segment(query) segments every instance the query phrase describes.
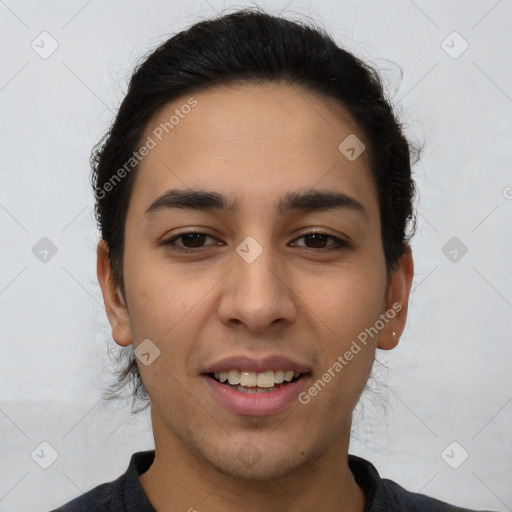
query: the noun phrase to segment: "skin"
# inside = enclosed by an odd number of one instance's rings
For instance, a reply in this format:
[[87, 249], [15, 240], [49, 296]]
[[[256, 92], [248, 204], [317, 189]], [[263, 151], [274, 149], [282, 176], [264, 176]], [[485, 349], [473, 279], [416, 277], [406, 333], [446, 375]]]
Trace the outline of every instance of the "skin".
[[[98, 275], [114, 340], [123, 347], [149, 338], [162, 352], [149, 366], [139, 364], [141, 376], [152, 402], [151, 412], [156, 454], [152, 467], [139, 478], [148, 497], [158, 511], [266, 511], [273, 509], [285, 511], [363, 511], [365, 499], [347, 464], [351, 414], [368, 380], [376, 349], [394, 349], [405, 326], [414, 263], [409, 247], [390, 276], [386, 273], [377, 196], [365, 153], [351, 162], [337, 148], [350, 133], [366, 140], [350, 116], [334, 101], [294, 87], [279, 85], [240, 85], [212, 89], [192, 95], [199, 103], [144, 159], [138, 168], [125, 225], [124, 274], [125, 298], [111, 276], [107, 246], [101, 240], [97, 253]], [[367, 326], [371, 326], [397, 302], [403, 309], [305, 406], [296, 400], [279, 413], [263, 416], [234, 415], [217, 403], [199, 375], [205, 366], [231, 355], [245, 354], [257, 358], [277, 353], [307, 363], [312, 369], [311, 382], [317, 381]], [[171, 188], [199, 188], [231, 195], [240, 203], [240, 212], [170, 209], [147, 216], [143, 213], [158, 196]], [[363, 204], [365, 215], [352, 210], [294, 212], [280, 218], [273, 206], [286, 192], [312, 190], [341, 191]], [[208, 235], [199, 242], [185, 236], [174, 243], [198, 252], [183, 255], [158, 242], [192, 229]], [[249, 235], [264, 249], [260, 256], [250, 264], [238, 255], [235, 248]], [[149, 121], [143, 140], [189, 98], [167, 104]], [[249, 442], [257, 448], [260, 457], [250, 466], [236, 454]], [[313, 240], [302, 237], [314, 229], [352, 244], [337, 250], [334, 239]]]

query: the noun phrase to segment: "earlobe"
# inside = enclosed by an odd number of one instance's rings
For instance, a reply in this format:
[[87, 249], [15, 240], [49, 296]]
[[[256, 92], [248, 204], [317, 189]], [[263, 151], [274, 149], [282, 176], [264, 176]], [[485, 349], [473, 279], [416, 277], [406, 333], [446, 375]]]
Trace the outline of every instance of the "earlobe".
[[408, 306], [409, 297], [414, 271], [414, 266], [411, 247], [408, 244], [405, 252], [400, 258], [396, 267], [390, 278], [389, 282], [385, 309], [384, 313], [388, 319], [388, 321], [382, 331], [380, 332], [377, 347], [383, 350], [391, 350], [397, 346], [401, 334], [405, 328]]
[[384, 350], [391, 350], [397, 346], [399, 341], [399, 334], [395, 331], [391, 330], [391, 328], [387, 327], [379, 334], [379, 340], [378, 338], [377, 348]]
[[111, 268], [108, 245], [104, 240], [100, 240], [97, 247], [97, 277], [101, 288], [107, 315], [112, 331], [112, 335], [115, 342], [122, 346], [127, 346], [132, 342], [129, 324], [129, 316], [127, 307], [119, 286], [114, 280], [112, 275]]

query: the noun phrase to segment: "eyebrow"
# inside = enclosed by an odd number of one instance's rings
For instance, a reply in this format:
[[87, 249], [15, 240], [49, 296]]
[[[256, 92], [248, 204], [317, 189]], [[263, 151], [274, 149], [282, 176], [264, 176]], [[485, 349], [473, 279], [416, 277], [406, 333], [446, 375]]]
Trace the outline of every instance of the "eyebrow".
[[[173, 209], [192, 209], [206, 211], [217, 210], [235, 214], [240, 210], [238, 201], [225, 195], [212, 191], [188, 189], [170, 189], [153, 201], [144, 214], [149, 216], [159, 211]], [[368, 214], [361, 203], [354, 198], [344, 193], [329, 191], [316, 191], [307, 190], [301, 191], [289, 192], [275, 204], [275, 210], [281, 216], [297, 211], [312, 212], [334, 210], [354, 211], [368, 218]]]

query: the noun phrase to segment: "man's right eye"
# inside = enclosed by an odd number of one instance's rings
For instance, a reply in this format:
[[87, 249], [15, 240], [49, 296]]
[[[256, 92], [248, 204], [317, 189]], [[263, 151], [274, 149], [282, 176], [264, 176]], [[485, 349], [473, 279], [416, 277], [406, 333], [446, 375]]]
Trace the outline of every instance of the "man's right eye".
[[[199, 249], [203, 247], [202, 242], [204, 242], [205, 238], [210, 238], [214, 239], [213, 237], [207, 234], [194, 231], [187, 232], [183, 232], [173, 236], [170, 238], [162, 242], [161, 245], [169, 247], [173, 251], [189, 253], [194, 252], [198, 252], [193, 248]], [[188, 247], [183, 244], [176, 244], [176, 241], [180, 239], [187, 244], [192, 244], [192, 247]], [[209, 244], [212, 245], [220, 245], [218, 244]]]

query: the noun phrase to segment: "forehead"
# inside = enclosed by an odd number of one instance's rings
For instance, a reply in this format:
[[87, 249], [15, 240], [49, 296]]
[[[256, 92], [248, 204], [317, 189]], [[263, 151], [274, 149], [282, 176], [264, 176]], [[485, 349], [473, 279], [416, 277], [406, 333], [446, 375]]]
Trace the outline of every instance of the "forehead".
[[143, 143], [151, 140], [151, 149], [139, 164], [131, 199], [145, 209], [158, 196], [171, 188], [221, 190], [234, 197], [241, 197], [247, 202], [254, 198], [280, 198], [293, 189], [336, 189], [349, 195], [377, 199], [369, 169], [367, 152], [363, 151], [358, 158], [351, 160], [340, 149], [340, 143], [354, 138], [367, 146], [364, 135], [347, 111], [335, 101], [294, 86], [245, 84], [229, 87], [217, 87], [183, 97], [167, 104], [154, 114], [148, 123], [141, 139]]

